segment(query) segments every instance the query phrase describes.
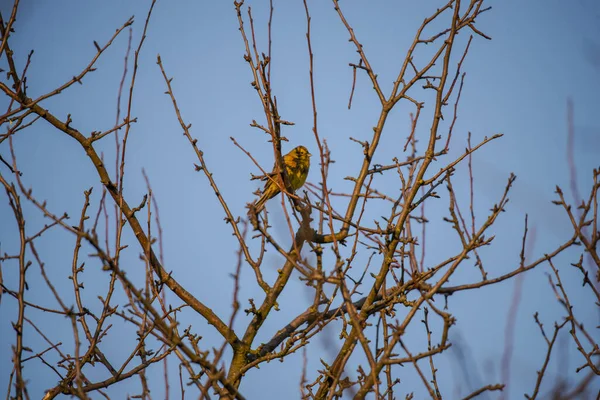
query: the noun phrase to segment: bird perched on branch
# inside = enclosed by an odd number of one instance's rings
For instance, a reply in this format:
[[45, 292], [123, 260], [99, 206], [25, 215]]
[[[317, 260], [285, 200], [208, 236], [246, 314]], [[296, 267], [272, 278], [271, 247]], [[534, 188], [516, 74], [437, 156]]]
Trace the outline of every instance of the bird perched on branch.
[[[282, 157], [288, 178], [292, 191], [298, 190], [305, 182], [309, 171], [311, 155], [304, 146], [298, 146]], [[272, 172], [266, 177], [267, 181], [260, 197], [254, 205], [255, 210], [257, 213], [261, 211], [267, 201], [280, 193], [280, 188], [277, 182], [277, 174]]]

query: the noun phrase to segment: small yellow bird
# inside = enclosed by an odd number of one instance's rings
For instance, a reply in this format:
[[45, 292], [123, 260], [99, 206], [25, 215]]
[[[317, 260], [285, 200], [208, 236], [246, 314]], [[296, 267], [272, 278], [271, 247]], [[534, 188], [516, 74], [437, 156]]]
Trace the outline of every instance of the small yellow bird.
[[[302, 187], [306, 180], [309, 171], [311, 154], [308, 151], [304, 146], [298, 146], [282, 157], [285, 165], [288, 178], [292, 190], [295, 191]], [[261, 211], [267, 201], [280, 193], [280, 188], [276, 181], [277, 181], [276, 173], [272, 172], [269, 176], [264, 188], [261, 196], [256, 202], [254, 207], [257, 213]]]

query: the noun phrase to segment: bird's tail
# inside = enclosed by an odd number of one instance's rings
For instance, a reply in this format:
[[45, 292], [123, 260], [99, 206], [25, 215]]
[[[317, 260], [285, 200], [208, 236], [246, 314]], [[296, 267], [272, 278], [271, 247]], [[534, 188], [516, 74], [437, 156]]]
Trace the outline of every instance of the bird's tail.
[[257, 213], [261, 212], [267, 199], [263, 196], [261, 198], [257, 200], [254, 204], [254, 209], [256, 213]]
[[267, 200], [269, 200], [269, 192], [268, 194], [266, 190], [261, 196], [254, 204], [254, 209], [256, 213], [258, 213], [262, 211]]
[[255, 212], [258, 213], [264, 208], [266, 202], [270, 199], [276, 196], [279, 192], [279, 188], [276, 183], [269, 180], [266, 184], [264, 189], [260, 197], [253, 205]]

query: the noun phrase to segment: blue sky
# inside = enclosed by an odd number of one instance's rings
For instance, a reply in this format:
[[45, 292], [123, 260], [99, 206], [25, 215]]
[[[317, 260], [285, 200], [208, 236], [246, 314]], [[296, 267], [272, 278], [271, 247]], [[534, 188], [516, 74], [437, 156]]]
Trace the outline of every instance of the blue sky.
[[[247, 64], [232, 1], [180, 1], [176, 3], [158, 0], [140, 56], [132, 115], [138, 118], [129, 139], [125, 192], [131, 204], [138, 204], [146, 190], [141, 168], [148, 174], [159, 206], [164, 235], [166, 268], [195, 295], [226, 320], [230, 311], [236, 242], [205, 177], [194, 171], [195, 157], [177, 121], [155, 58], [160, 54], [185, 121], [189, 123], [216, 181], [235, 215], [243, 215], [259, 183], [248, 178], [259, 170], [230, 140], [232, 136], [268, 170], [272, 164], [272, 148], [265, 135], [248, 124], [264, 119]], [[491, 277], [517, 267], [525, 212], [536, 235], [530, 251], [531, 259], [540, 257], [570, 235], [568, 221], [551, 202], [556, 184], [569, 193], [569, 171], [566, 164], [567, 100], [574, 102], [576, 179], [582, 193], [589, 192], [592, 168], [599, 166], [600, 124], [596, 119], [600, 108], [600, 7], [593, 1], [489, 1], [493, 9], [479, 17], [476, 27], [494, 39], [490, 41], [475, 36], [463, 68], [467, 72], [450, 155], [431, 166], [431, 175], [465, 149], [468, 131], [474, 144], [498, 132], [505, 135], [474, 155], [476, 210], [481, 221], [500, 195], [510, 171], [518, 175], [509, 206], [491, 232], [497, 236], [494, 247], [481, 251]], [[149, 2], [90, 1], [22, 2], [11, 43], [19, 68], [23, 67], [28, 51], [35, 50], [28, 74], [28, 95], [34, 98], [51, 90], [81, 71], [95, 53], [94, 40], [102, 45], [133, 14], [132, 47], [138, 44]], [[345, 177], [356, 173], [362, 149], [348, 138], [368, 139], [376, 122], [379, 103], [366, 77], [359, 71], [352, 109], [346, 109], [353, 76], [348, 64], [359, 60], [331, 3], [310, 1], [319, 133], [326, 140], [336, 161], [331, 168], [329, 186], [338, 192], [352, 189]], [[459, 293], [449, 298], [449, 307], [459, 321], [451, 337], [481, 372], [468, 378], [457, 373], [458, 353], [448, 352], [440, 357], [440, 384], [450, 398], [468, 393], [479, 385], [498, 382], [507, 311], [513, 294], [514, 280], [473, 292]], [[14, 144], [25, 184], [57, 214], [67, 212], [76, 218], [83, 203], [83, 191], [94, 185], [92, 200], [97, 207], [101, 192], [93, 167], [76, 142], [41, 121], [15, 137]], [[304, 143], [314, 155], [318, 151], [313, 137], [304, 9], [301, 1], [274, 1], [272, 80], [282, 118], [296, 123], [282, 132], [290, 140], [285, 149]], [[343, 1], [342, 6], [387, 94], [418, 26], [438, 3], [384, 1], [372, 2]], [[128, 30], [117, 39], [83, 82], [44, 102], [43, 106], [64, 120], [70, 113], [74, 125], [83, 133], [108, 130], [115, 124], [116, 101], [128, 40]], [[532, 316], [537, 310], [547, 329], [564, 316], [547, 282], [548, 265], [524, 275], [522, 299], [518, 311], [511, 380], [506, 399], [530, 392], [546, 351]], [[267, 383], [272, 398], [297, 397], [302, 355], [296, 354], [283, 364], [275, 361], [249, 373], [240, 390], [249, 398], [257, 398]], [[58, 231], [41, 238], [37, 247], [58, 286], [67, 289], [74, 236]], [[311, 292], [296, 278], [288, 286], [280, 302], [283, 311], [267, 324], [257, 341], [264, 340], [310, 304]], [[409, 129], [409, 106], [401, 104], [392, 112], [376, 163], [389, 163], [394, 156], [405, 157], [400, 151]], [[439, 217], [428, 227], [427, 263], [446, 258], [457, 243]], [[327, 339], [316, 339], [308, 348], [308, 371], [320, 368], [319, 357], [331, 362], [338, 346], [339, 326], [327, 330]], [[551, 364], [549, 376], [578, 381], [574, 368], [582, 362], [564, 333], [565, 357]], [[4, 296], [0, 305], [0, 354], [10, 354], [14, 301]], [[15, 247], [14, 221], [4, 194], [0, 205], [0, 239], [3, 253]], [[251, 1], [259, 45], [266, 52], [267, 1]], [[86, 270], [87, 293], [92, 303], [106, 283], [106, 276], [92, 260]], [[221, 345], [217, 335], [190, 311], [182, 316], [183, 324], [192, 324], [203, 337], [204, 348]], [[125, 241], [133, 245], [124, 254], [130, 276], [139, 278], [144, 269], [129, 231]], [[53, 326], [55, 339], [71, 334], [68, 322], [31, 311], [42, 325]], [[49, 301], [49, 292], [35, 271], [29, 277], [31, 301]], [[241, 299], [261, 298], [249, 267], [242, 274]], [[581, 254], [576, 249], [557, 260], [575, 289], [581, 279], [568, 268]], [[34, 381], [34, 372], [26, 369], [34, 399], [57, 380], [46, 374]], [[271, 208], [272, 233], [289, 244], [287, 229], [281, 212]], [[583, 293], [576, 293], [587, 326], [598, 326], [597, 313]], [[411, 372], [403, 372], [399, 397], [413, 390], [417, 399], [426, 396], [421, 384], [411, 384]], [[273, 280], [282, 259], [271, 250], [262, 267], [266, 277]], [[478, 280], [478, 270], [465, 263], [450, 283]], [[467, 169], [459, 166], [455, 184], [464, 201], [468, 201]], [[28, 227], [32, 233], [49, 221], [27, 205]], [[110, 166], [114, 161], [114, 138], [110, 136], [97, 144]], [[0, 387], [7, 387], [10, 357], [0, 357]], [[393, 195], [400, 182], [390, 174], [378, 182]], [[447, 210], [446, 203], [432, 201], [426, 205], [432, 214], [441, 217]], [[118, 340], [105, 343], [107, 356], [122, 357]], [[25, 333], [30, 346], [38, 351], [44, 347], [32, 330]], [[3, 265], [4, 282], [15, 283], [15, 268]], [[418, 324], [408, 333], [416, 347], [424, 330]], [[135, 390], [134, 382], [119, 384], [120, 394]], [[320, 175], [315, 162], [308, 179], [317, 184]], [[424, 141], [428, 125], [423, 122], [416, 134]], [[469, 36], [462, 33], [457, 49], [463, 49]], [[0, 8], [6, 20], [11, 6], [3, 2]], [[161, 380], [162, 371], [155, 367], [149, 373]], [[6, 159], [10, 154], [4, 141], [0, 153]], [[420, 94], [430, 107], [431, 94]], [[2, 96], [0, 107], [6, 110], [7, 100]], [[239, 328], [248, 318], [239, 315]]]

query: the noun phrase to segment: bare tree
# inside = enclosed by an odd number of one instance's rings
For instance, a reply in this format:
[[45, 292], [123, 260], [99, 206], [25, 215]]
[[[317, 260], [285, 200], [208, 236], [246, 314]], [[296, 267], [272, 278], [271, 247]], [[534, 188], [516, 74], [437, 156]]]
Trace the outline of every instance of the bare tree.
[[[556, 357], [557, 339], [564, 329], [580, 355], [579, 382], [555, 382], [551, 392], [556, 399], [587, 395], [600, 374], [597, 322], [584, 324], [600, 305], [600, 274], [598, 200], [600, 169], [591, 173], [589, 194], [572, 187], [574, 203], [570, 203], [558, 186], [554, 202], [568, 216], [572, 230], [565, 241], [543, 254], [529, 254], [530, 228], [526, 216], [521, 227], [520, 262], [501, 275], [489, 270], [484, 248], [495, 246], [492, 227], [506, 210], [515, 175], [508, 176], [504, 188], [486, 215], [476, 215], [473, 153], [503, 137], [499, 132], [474, 143], [453, 137], [466, 74], [463, 62], [470, 56], [472, 43], [490, 39], [476, 21], [491, 9], [483, 0], [450, 0], [432, 9], [415, 33], [392, 83], [381, 80], [344, 9], [345, 3], [331, 2], [356, 52], [348, 108], [352, 108], [357, 90], [367, 79], [380, 105], [369, 136], [348, 139], [362, 150], [347, 178], [353, 188], [345, 193], [332, 187], [330, 171], [337, 150], [329, 147], [320, 127], [309, 3], [304, 0], [308, 78], [312, 104], [312, 169], [319, 178], [294, 192], [283, 160], [284, 126], [292, 126], [272, 84], [274, 5], [270, 1], [266, 46], [260, 46], [251, 8], [243, 0], [232, 4], [244, 48], [243, 54], [262, 113], [250, 124], [272, 148], [273, 174], [242, 144], [233, 137], [229, 157], [243, 154], [257, 166], [255, 179], [274, 180], [282, 192], [258, 213], [248, 193], [248, 213], [233, 209], [221, 189], [231, 183], [217, 180], [179, 103], [168, 67], [176, 60], [156, 59], [175, 118], [195, 155], [195, 170], [206, 178], [235, 240], [236, 264], [219, 268], [222, 275], [233, 273], [231, 312], [223, 316], [194, 293], [189, 283], [178, 280], [177, 267], [167, 270], [157, 198], [145, 173], [146, 194], [140, 199], [128, 195], [125, 186], [129, 141], [137, 120], [133, 106], [144, 43], [152, 24], [155, 0], [142, 21], [140, 41], [132, 41], [133, 17], [125, 22], [112, 36], [94, 44], [96, 53], [85, 67], [65, 83], [42, 95], [26, 83], [33, 52], [10, 46], [20, 4], [15, 0], [10, 15], [0, 15], [0, 60], [5, 71], [0, 86], [8, 105], [0, 117], [0, 182], [6, 191], [2, 206], [13, 215], [13, 222], [2, 221], [2, 234], [14, 239], [0, 250], [1, 309], [9, 310], [14, 335], [1, 340], [12, 344], [12, 354], [3, 354], [4, 364], [11, 359], [6, 398], [28, 398], [36, 375], [53, 376], [55, 384], [44, 389], [46, 400], [64, 394], [87, 399], [93, 392], [112, 397], [122, 381], [138, 380], [136, 398], [151, 398], [151, 392], [162, 386], [166, 399], [176, 391], [193, 396], [243, 399], [246, 375], [273, 360], [285, 360], [299, 352], [304, 358], [300, 388], [289, 389], [294, 397], [325, 399], [348, 397], [394, 399], [404, 392], [409, 399], [418, 388], [433, 398], [454, 397], [439, 386], [440, 358], [453, 344], [448, 334], [458, 325], [449, 296], [463, 291], [475, 299], [479, 290], [516, 278], [533, 269], [548, 268], [548, 281], [565, 316], [552, 326], [536, 313], [534, 320], [548, 349], [527, 398], [539, 398], [550, 360]], [[12, 140], [42, 123], [77, 142], [97, 176], [80, 198], [80, 213], [72, 219], [57, 205], [50, 206], [31, 189]], [[87, 133], [68, 116], [58, 115], [45, 105], [89, 77], [112, 44], [129, 32], [129, 43], [117, 101], [117, 118], [109, 129]], [[65, 273], [49, 272], [38, 242], [51, 234], [71, 247], [68, 291], [64, 290]], [[298, 314], [277, 313], [283, 293], [298, 279], [311, 291], [310, 305]], [[485, 382], [474, 391], [459, 394], [466, 399], [504, 389], [509, 379], [510, 345], [504, 352], [502, 381]], [[428, 230], [446, 230], [448, 239], [456, 243], [449, 252], [426, 257]], [[306, 360], [310, 343], [339, 340], [321, 360], [321, 368], [310, 369]], [[388, 126], [391, 112], [409, 106], [410, 125], [403, 136]], [[250, 270], [262, 297], [254, 299], [240, 298], [240, 275]], [[41, 274], [51, 296], [41, 300], [29, 299], [28, 282], [34, 274]], [[383, 137], [395, 137], [402, 142], [385, 164], [379, 164]], [[182, 323], [194, 315], [218, 333], [218, 341], [203, 340], [198, 325]], [[266, 273], [266, 251], [277, 253], [280, 261], [275, 276]], [[282, 213], [286, 234], [273, 230], [268, 221], [274, 210]], [[119, 346], [122, 359], [111, 359], [101, 345]], [[475, 266], [479, 279], [466, 280], [457, 271]], [[60, 325], [71, 332], [56, 342], [49, 333]], [[445, 204], [445, 216], [436, 217], [428, 206], [433, 202]], [[564, 284], [564, 275], [576, 273], [583, 287]], [[148, 380], [149, 369], [163, 368], [163, 381]], [[587, 302], [574, 308], [572, 295], [585, 290]], [[420, 381], [400, 379], [402, 367], [409, 367]], [[32, 228], [27, 222], [41, 214], [49, 223]], [[28, 335], [45, 340], [45, 348], [28, 345]], [[514, 320], [508, 320], [507, 337], [518, 333]], [[105, 154], [105, 145], [113, 136], [115, 144], [111, 154]], [[511, 316], [520, 305], [517, 291], [510, 309]], [[144, 274], [130, 255], [139, 252]], [[467, 182], [467, 192], [454, 186], [459, 181]], [[556, 259], [568, 250], [570, 262]], [[269, 334], [267, 322], [280, 328]], [[91, 286], [90, 275], [102, 282]]]

